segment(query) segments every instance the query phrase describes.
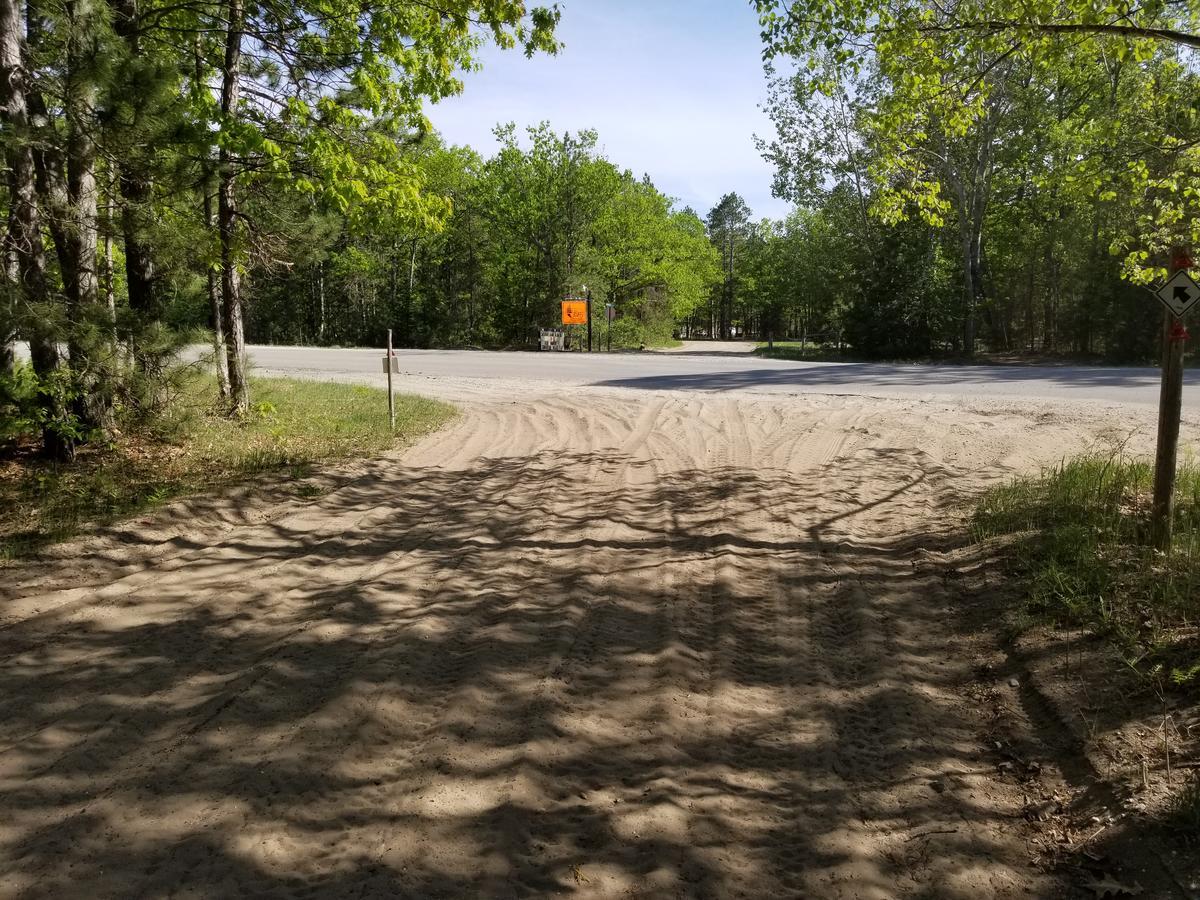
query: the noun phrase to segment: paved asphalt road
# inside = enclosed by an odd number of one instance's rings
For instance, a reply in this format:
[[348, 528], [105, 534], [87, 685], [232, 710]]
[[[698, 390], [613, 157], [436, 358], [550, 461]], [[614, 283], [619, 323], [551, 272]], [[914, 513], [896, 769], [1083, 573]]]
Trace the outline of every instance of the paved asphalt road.
[[[759, 359], [743, 352], [715, 351], [693, 344], [685, 350], [665, 353], [607, 354], [397, 350], [401, 375], [419, 378], [533, 380], [572, 386], [585, 385], [647, 390], [744, 391], [758, 393], [796, 393], [811, 392], [896, 397], [925, 397], [1060, 400], [1155, 405], [1158, 398], [1158, 370], [1151, 368], [1067, 366], [972, 366], [794, 362]], [[366, 375], [381, 375], [381, 350], [251, 346], [249, 352], [255, 367], [275, 373], [309, 374], [336, 380], [340, 375], [360, 380]], [[1186, 376], [1184, 404], [1188, 410], [1200, 410], [1200, 370], [1190, 370]]]

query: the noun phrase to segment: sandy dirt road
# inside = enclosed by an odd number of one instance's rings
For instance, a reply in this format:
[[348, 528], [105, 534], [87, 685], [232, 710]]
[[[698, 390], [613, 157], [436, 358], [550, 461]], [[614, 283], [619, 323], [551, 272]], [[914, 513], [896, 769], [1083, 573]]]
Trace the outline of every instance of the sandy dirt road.
[[956, 632], [953, 599], [932, 556], [954, 539], [964, 490], [1150, 425], [1146, 414], [816, 396], [791, 398], [601, 391], [556, 398], [531, 390], [525, 395], [474, 393], [460, 420], [408, 452], [314, 477], [322, 495], [305, 499], [288, 483], [230, 497], [193, 500], [61, 549], [58, 558], [6, 569], [0, 594], [0, 897], [811, 897], [848, 898], [1057, 896], [1059, 883], [1031, 866], [1019, 789], [997, 779], [973, 704], [961, 691], [975, 663]]

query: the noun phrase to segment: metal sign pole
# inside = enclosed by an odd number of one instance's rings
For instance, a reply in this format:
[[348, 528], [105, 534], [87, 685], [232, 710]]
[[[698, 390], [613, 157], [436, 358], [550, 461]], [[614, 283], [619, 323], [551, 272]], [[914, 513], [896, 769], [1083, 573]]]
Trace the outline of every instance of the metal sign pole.
[[[1174, 503], [1178, 446], [1181, 418], [1184, 349], [1187, 333], [1181, 320], [1171, 308], [1164, 312], [1161, 383], [1151, 527], [1153, 547], [1165, 551], [1170, 549], [1172, 542]], [[1189, 252], [1180, 248], [1172, 252], [1170, 271], [1171, 277], [1193, 266]]]
[[587, 313], [587, 330], [588, 352], [592, 353], [592, 312], [591, 293], [590, 289], [585, 288], [585, 292]]
[[387, 358], [386, 362], [387, 376], [388, 407], [390, 428], [394, 431], [395, 425], [395, 409], [393, 389], [393, 359], [394, 355], [392, 337], [392, 329], [387, 329]]

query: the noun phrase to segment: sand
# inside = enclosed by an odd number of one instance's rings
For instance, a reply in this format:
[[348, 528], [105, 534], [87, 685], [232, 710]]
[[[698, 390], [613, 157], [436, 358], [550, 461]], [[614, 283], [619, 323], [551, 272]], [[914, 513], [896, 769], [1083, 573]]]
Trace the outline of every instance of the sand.
[[1055, 895], [1059, 884], [1031, 864], [1020, 790], [997, 779], [977, 706], [962, 692], [976, 662], [933, 554], [960, 541], [964, 501], [989, 482], [1134, 433], [1133, 449], [1147, 449], [1147, 411], [913, 401], [581, 390], [562, 396], [472, 386], [460, 420], [407, 451], [314, 476], [315, 499], [285, 482], [175, 505], [57, 549], [53, 557], [3, 570], [0, 592], [0, 897], [271, 896], [470, 897], [1003, 897]]

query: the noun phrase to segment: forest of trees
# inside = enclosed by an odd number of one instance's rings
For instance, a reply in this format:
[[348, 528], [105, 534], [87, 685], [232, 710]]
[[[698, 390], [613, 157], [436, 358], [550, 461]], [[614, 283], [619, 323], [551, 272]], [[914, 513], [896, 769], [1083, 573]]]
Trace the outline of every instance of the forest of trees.
[[[1161, 312], [1144, 286], [1159, 277], [1172, 246], [1200, 244], [1200, 82], [1195, 4], [1168, 1], [1135, 7], [1075, 0], [1013, 14], [1002, 0], [864, 2], [753, 0], [762, 24], [774, 132], [758, 142], [776, 170], [774, 190], [795, 208], [783, 221], [759, 220], [736, 192], [717, 199], [707, 214], [687, 208], [599, 152], [597, 133], [497, 125], [494, 148], [449, 147], [429, 125], [422, 106], [455, 92], [484, 39], [527, 52], [555, 52], [558, 8], [529, 10], [512, 0], [380, 0], [347, 6], [343, 0], [0, 0], [0, 97], [5, 171], [5, 281], [0, 303], [0, 414], [36, 424], [47, 453], [68, 459], [79, 442], [105, 438], [118, 410], [152, 414], [176, 349], [203, 329], [216, 350], [221, 398], [233, 415], [248, 409], [245, 342], [380, 345], [389, 327], [401, 346], [533, 347], [539, 327], [556, 325], [558, 299], [587, 287], [597, 303], [616, 304], [615, 346], [659, 345], [675, 336], [795, 339], [885, 358], [1032, 352], [1149, 362], [1157, 351]], [[30, 366], [15, 365], [16, 340], [29, 342]]]
[[[706, 235], [704, 223], [689, 209], [679, 210], [648, 181], [621, 170], [598, 154], [594, 132], [557, 135], [545, 123], [520, 136], [513, 125], [497, 128], [498, 151], [486, 159], [471, 149], [445, 147], [431, 134], [409, 150], [409, 157], [425, 174], [425, 190], [448, 199], [454, 210], [439, 230], [405, 226], [358, 228], [339, 211], [298, 198], [284, 207], [278, 197], [264, 197], [261, 221], [270, 218], [287, 264], [264, 265], [253, 274], [255, 301], [248, 311], [247, 335], [262, 342], [380, 346], [389, 327], [400, 346], [535, 347], [538, 329], [558, 325], [560, 299], [588, 288], [598, 304], [613, 302], [621, 315], [613, 329], [614, 347], [669, 341], [676, 321], [706, 299], [717, 272], [717, 255]], [[193, 321], [203, 321], [203, 311], [193, 302]]]
[[1157, 350], [1163, 312], [1144, 286], [1162, 277], [1173, 247], [1195, 248], [1200, 238], [1200, 7], [1187, 0], [1141, 3], [1076, 0], [1015, 6], [1006, 0], [847, 2], [840, 0], [756, 0], [773, 86], [769, 107], [776, 133], [759, 145], [776, 166], [776, 193], [794, 200], [801, 210], [784, 225], [748, 230], [791, 246], [778, 253], [795, 264], [767, 264], [783, 294], [757, 301], [762, 310], [782, 301], [789, 321], [837, 336], [870, 355], [922, 355], [943, 350], [968, 355], [979, 349], [1099, 355], [1118, 361], [1149, 361]]

